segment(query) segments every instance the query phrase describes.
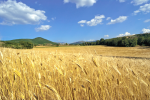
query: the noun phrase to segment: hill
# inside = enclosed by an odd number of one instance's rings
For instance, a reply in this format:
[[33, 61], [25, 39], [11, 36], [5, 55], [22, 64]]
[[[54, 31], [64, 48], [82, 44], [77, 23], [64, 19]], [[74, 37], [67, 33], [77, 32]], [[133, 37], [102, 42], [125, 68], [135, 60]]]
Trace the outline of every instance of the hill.
[[69, 43], [73, 45], [81, 44], [87, 42], [97, 42], [95, 41], [77, 41], [79, 42]]
[[66, 44], [66, 42], [65, 42], [54, 42], [62, 45]]
[[87, 41], [77, 41], [79, 42], [69, 43], [73, 45], [79, 44], [81, 44]]
[[9, 42], [14, 42], [19, 43], [19, 41], [30, 42], [37, 45], [39, 44], [43, 45], [48, 44], [56, 45], [57, 43], [50, 41], [41, 37], [36, 37], [38, 38], [30, 39], [21, 39], [9, 40]]

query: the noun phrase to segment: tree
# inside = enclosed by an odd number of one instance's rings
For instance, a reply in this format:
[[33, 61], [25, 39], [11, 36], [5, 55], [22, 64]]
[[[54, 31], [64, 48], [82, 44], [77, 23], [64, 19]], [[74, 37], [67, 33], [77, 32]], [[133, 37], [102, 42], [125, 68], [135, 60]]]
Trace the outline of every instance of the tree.
[[59, 44], [56, 44], [56, 47], [59, 47]]
[[129, 42], [126, 38], [124, 41], [124, 43], [125, 47], [129, 47]]
[[134, 47], [137, 45], [137, 38], [135, 38], [131, 40], [131, 45], [129, 46]]
[[150, 46], [150, 37], [149, 37], [145, 39], [144, 42], [145, 45]]
[[144, 44], [144, 37], [139, 37], [138, 40], [138, 44], [140, 45]]
[[98, 39], [96, 42], [96, 45], [99, 45], [100, 41]]
[[105, 42], [104, 38], [101, 38], [100, 41], [100, 45], [104, 45], [104, 40]]
[[121, 40], [118, 40], [118, 46], [123, 46], [122, 43], [123, 40], [119, 39]]
[[32, 49], [33, 47], [33, 43], [29, 42], [27, 42], [27, 47], [26, 45], [27, 49]]
[[148, 39], [147, 37], [147, 42], [148, 44], [146, 45], [150, 46], [150, 36]]
[[43, 43], [43, 46], [46, 46], [47, 44], [48, 43]]
[[35, 43], [34, 46], [36, 47], [38, 44]]
[[119, 45], [118, 44], [118, 43], [117, 39], [113, 39], [112, 41], [112, 45], [115, 46]]
[[96, 46], [96, 42], [92, 42], [94, 46], [95, 44]]

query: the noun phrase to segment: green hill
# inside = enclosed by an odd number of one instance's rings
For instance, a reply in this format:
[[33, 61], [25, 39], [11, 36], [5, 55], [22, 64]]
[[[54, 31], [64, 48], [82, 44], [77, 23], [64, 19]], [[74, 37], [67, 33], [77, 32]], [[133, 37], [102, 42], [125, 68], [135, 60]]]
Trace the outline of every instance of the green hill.
[[14, 42], [19, 43], [19, 41], [30, 42], [34, 44], [38, 44], [37, 45], [39, 44], [44, 45], [45, 44], [49, 44], [56, 45], [57, 43], [50, 41], [41, 37], [36, 37], [38, 38], [30, 39], [18, 39], [8, 41], [10, 42]]

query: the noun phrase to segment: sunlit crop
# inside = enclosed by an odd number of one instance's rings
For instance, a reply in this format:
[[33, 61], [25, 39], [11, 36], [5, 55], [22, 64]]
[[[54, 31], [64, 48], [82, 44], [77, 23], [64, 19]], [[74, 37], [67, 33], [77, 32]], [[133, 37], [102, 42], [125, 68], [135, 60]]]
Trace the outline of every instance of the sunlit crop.
[[36, 49], [30, 50], [18, 50], [5, 48], [1, 48], [0, 51], [0, 100], [60, 100], [150, 100], [150, 61], [147, 59], [136, 59], [120, 58], [100, 56], [96, 53], [92, 53], [84, 51], [85, 53], [69, 53], [61, 52], [60, 48], [59, 51], [51, 52], [51, 50], [40, 50]]

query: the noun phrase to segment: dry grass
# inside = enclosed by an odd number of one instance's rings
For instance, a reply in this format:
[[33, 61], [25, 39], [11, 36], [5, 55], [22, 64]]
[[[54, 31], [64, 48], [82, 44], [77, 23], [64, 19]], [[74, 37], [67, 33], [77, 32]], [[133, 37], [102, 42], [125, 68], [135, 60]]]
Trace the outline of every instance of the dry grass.
[[[95, 51], [91, 51], [86, 48], [79, 48], [86, 51], [84, 53], [80, 51], [80, 54], [76, 49], [80, 47], [77, 47], [72, 52], [76, 53], [71, 53], [71, 49], [69, 52], [69, 48], [75, 48], [75, 47], [69, 47], [65, 49], [59, 47], [56, 52], [55, 49], [57, 48], [45, 49], [21, 50], [18, 50], [1, 48], [0, 56], [0, 99], [5, 100], [49, 100], [150, 100], [150, 61], [145, 59], [134, 59], [118, 58], [98, 56], [99, 52], [98, 49]], [[116, 48], [112, 49], [114, 53]]]

